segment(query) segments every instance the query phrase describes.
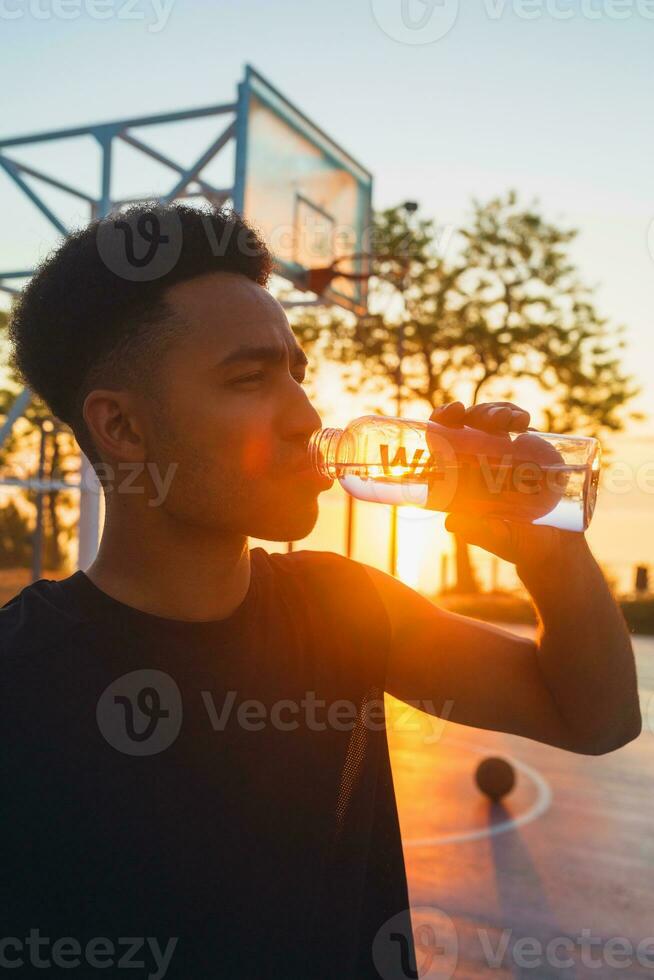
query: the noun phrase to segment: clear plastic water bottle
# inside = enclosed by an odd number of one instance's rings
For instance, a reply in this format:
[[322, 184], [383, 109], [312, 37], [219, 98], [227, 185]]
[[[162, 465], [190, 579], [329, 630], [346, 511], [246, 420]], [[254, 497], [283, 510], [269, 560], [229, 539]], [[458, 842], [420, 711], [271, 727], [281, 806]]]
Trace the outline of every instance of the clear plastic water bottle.
[[314, 431], [309, 444], [311, 463], [320, 474], [339, 481], [344, 490], [359, 499], [397, 505], [407, 505], [436, 511], [465, 513], [472, 516], [497, 516], [508, 520], [550, 526], [577, 532], [587, 529], [595, 509], [601, 454], [599, 443], [595, 438], [535, 432], [490, 434], [468, 426], [453, 428], [434, 422], [369, 415], [352, 420], [345, 428], [327, 428]]

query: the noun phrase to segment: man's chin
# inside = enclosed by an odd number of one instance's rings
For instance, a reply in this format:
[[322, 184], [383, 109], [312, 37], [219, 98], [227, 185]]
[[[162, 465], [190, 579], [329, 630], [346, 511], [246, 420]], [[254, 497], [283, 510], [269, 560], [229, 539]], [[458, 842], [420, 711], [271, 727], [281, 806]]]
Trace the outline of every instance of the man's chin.
[[319, 515], [318, 502], [316, 498], [313, 502], [306, 502], [292, 513], [278, 513], [263, 521], [257, 520], [250, 522], [247, 536], [263, 540], [283, 542], [298, 541], [309, 535], [315, 526]]

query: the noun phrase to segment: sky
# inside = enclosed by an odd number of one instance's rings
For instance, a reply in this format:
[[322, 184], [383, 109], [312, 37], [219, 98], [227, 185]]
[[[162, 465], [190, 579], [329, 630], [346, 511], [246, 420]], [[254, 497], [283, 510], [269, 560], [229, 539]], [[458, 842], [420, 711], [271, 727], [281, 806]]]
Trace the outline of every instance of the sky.
[[[627, 364], [645, 387], [642, 406], [654, 404], [652, 312], [654, 308], [654, 103], [651, 98], [651, 55], [654, 38], [654, 4], [649, 0], [470, 0], [459, 6], [452, 0], [408, 0], [408, 14], [415, 26], [432, 9], [426, 29], [406, 29], [401, 18], [403, 0], [334, 0], [328, 4], [259, 0], [1, 0], [0, 27], [4, 40], [0, 79], [6, 98], [1, 121], [3, 136], [231, 100], [245, 61], [255, 65], [375, 174], [375, 206], [383, 207], [411, 197], [419, 202], [423, 213], [448, 226], [464, 219], [472, 196], [484, 199], [514, 186], [526, 201], [537, 196], [547, 217], [581, 230], [573, 251], [586, 281], [597, 284], [599, 309], [628, 328]], [[88, 159], [96, 149], [79, 141], [63, 155], [66, 167], [93, 179]], [[193, 154], [194, 142], [175, 135], [178, 151]], [[11, 193], [8, 177], [0, 174], [0, 199]], [[38, 160], [37, 151], [21, 151], [23, 159]]]
[[[5, 99], [0, 128], [4, 136], [233, 100], [246, 61], [255, 66], [375, 174], [374, 206], [389, 206], [409, 198], [419, 202], [422, 214], [448, 226], [464, 220], [473, 196], [483, 200], [514, 187], [525, 202], [537, 198], [547, 218], [581, 231], [572, 251], [585, 281], [596, 284], [599, 311], [628, 328], [625, 364], [644, 388], [638, 406], [646, 412], [654, 407], [654, 101], [651, 97], [654, 41], [654, 0], [464, 0], [331, 0], [321, 5], [300, 0], [25, 0], [0, 0], [0, 29], [3, 39], [0, 80]], [[9, 179], [0, 172], [0, 199], [4, 218], [0, 232], [0, 266], [14, 266], [47, 249], [51, 238], [40, 219], [15, 203]], [[60, 174], [92, 187], [98, 150], [80, 141], [50, 155]], [[170, 133], [158, 144], [190, 163], [205, 137], [192, 123], [187, 137]], [[46, 159], [34, 150], [13, 153], [27, 163]], [[651, 418], [643, 426], [645, 437], [654, 432]]]

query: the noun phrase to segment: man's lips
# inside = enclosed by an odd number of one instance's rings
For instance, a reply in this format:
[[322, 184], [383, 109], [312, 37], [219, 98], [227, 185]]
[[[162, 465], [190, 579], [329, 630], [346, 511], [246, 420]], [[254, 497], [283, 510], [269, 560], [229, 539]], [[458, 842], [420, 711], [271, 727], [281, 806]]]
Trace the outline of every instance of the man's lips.
[[306, 452], [304, 453], [293, 461], [289, 461], [284, 468], [285, 472], [298, 473], [302, 473], [308, 471], [316, 472], [315, 466], [313, 465], [310, 453]]
[[304, 481], [308, 481], [323, 489], [328, 489], [333, 485], [333, 480], [319, 473], [309, 459], [305, 459], [291, 468], [286, 468], [285, 472]]

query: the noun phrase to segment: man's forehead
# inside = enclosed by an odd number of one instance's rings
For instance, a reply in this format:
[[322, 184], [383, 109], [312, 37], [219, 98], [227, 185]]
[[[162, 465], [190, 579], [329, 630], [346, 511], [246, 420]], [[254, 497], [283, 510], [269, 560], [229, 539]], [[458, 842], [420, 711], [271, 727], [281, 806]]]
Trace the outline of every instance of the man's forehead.
[[173, 309], [189, 326], [194, 346], [222, 356], [234, 348], [247, 345], [252, 347], [273, 346], [293, 349], [297, 344], [282, 307], [266, 289], [242, 275], [230, 273], [215, 273], [177, 284], [167, 291], [166, 298]]

